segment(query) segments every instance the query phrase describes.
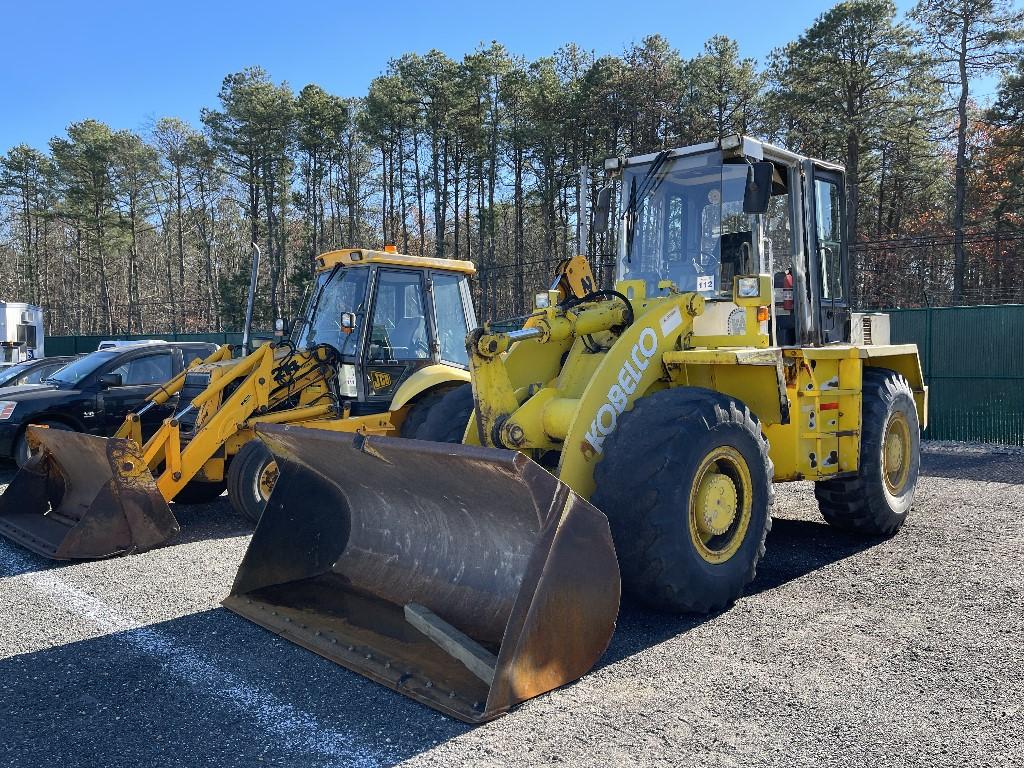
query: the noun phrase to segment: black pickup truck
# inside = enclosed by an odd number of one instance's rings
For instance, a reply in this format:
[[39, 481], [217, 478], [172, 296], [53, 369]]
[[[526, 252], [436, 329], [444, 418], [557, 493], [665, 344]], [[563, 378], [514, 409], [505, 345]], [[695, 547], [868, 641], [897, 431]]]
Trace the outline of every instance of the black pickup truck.
[[[75, 360], [38, 384], [0, 388], [0, 458], [13, 458], [20, 466], [29, 456], [24, 432], [28, 424], [47, 424], [50, 428], [71, 430], [102, 436], [110, 436], [119, 428], [128, 414], [141, 406], [148, 396], [197, 358], [206, 358], [218, 348], [216, 344], [202, 342], [168, 342], [100, 350]], [[178, 408], [177, 396], [163, 405], [151, 408], [141, 417], [143, 435], [146, 439]]]

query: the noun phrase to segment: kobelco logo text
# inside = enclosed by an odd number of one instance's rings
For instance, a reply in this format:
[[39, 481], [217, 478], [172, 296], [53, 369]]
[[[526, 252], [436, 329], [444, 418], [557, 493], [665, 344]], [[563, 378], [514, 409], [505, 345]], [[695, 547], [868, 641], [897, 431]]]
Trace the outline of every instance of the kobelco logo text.
[[598, 454], [603, 453], [603, 442], [616, 428], [619, 415], [624, 411], [628, 403], [628, 396], [633, 394], [639, 385], [642, 375], [650, 365], [652, 359], [658, 348], [658, 335], [652, 328], [648, 327], [642, 331], [638, 340], [633, 346], [629, 357], [620, 368], [617, 375], [617, 382], [609, 388], [606, 401], [598, 410], [584, 438], [587, 444]]

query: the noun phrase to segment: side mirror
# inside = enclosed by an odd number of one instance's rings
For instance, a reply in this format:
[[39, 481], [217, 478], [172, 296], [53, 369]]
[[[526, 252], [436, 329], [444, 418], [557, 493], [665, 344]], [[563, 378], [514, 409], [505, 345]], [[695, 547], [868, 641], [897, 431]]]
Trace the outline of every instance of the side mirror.
[[98, 380], [99, 386], [103, 389], [122, 386], [123, 382], [122, 375], [118, 373], [107, 373], [101, 375]]
[[772, 180], [775, 166], [769, 161], [759, 161], [748, 166], [747, 176], [743, 202], [743, 212], [747, 214], [763, 214], [768, 210], [772, 189]]
[[290, 324], [288, 320], [281, 318], [275, 319], [275, 336], [280, 337], [288, 335], [290, 328]]
[[356, 325], [356, 317], [354, 313], [350, 312], [342, 312], [340, 319], [340, 328], [343, 333], [348, 334], [354, 332]]
[[596, 233], [603, 233], [607, 232], [609, 223], [610, 203], [612, 190], [611, 186], [606, 186], [599, 190], [593, 208], [593, 218], [592, 231]]

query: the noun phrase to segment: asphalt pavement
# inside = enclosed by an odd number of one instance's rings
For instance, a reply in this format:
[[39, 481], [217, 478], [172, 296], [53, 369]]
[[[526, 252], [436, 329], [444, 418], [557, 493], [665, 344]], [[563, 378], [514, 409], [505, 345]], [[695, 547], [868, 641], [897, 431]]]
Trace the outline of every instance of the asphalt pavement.
[[[1024, 451], [927, 443], [918, 498], [908, 524], [891, 540], [865, 540], [832, 530], [819, 518], [810, 484], [778, 485], [773, 529], [756, 580], [732, 609], [711, 617], [668, 617], [625, 604], [612, 645], [595, 670], [575, 683], [531, 701], [496, 721], [476, 727], [461, 724], [270, 634], [220, 607], [251, 533], [223, 499], [211, 505], [175, 508], [184, 532], [167, 547], [139, 555], [95, 562], [54, 564], [0, 538], [0, 766], [327, 766], [456, 765], [873, 766], [1023, 766], [1024, 670]], [[13, 477], [13, 467], [0, 467], [0, 485]]]

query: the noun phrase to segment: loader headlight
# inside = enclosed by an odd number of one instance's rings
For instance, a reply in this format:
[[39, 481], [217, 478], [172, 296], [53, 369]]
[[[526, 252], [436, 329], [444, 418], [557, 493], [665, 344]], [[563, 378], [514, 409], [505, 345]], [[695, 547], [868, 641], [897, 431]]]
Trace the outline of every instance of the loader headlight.
[[15, 410], [17, 403], [13, 401], [0, 401], [0, 420], [6, 420], [12, 417]]
[[550, 304], [549, 294], [546, 292], [540, 292], [535, 295], [535, 308], [540, 309], [548, 308]]
[[755, 276], [753, 277], [741, 277], [737, 278], [737, 295], [741, 298], [756, 298], [759, 294], [759, 278]]

